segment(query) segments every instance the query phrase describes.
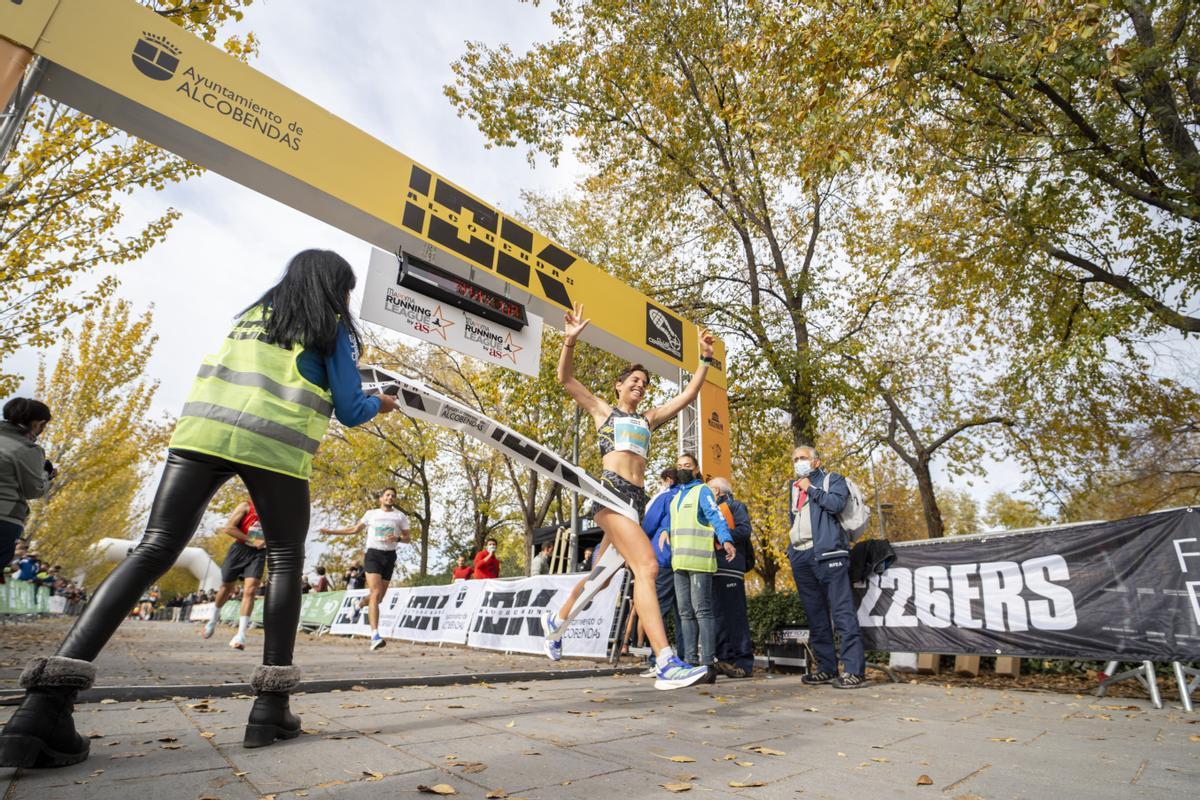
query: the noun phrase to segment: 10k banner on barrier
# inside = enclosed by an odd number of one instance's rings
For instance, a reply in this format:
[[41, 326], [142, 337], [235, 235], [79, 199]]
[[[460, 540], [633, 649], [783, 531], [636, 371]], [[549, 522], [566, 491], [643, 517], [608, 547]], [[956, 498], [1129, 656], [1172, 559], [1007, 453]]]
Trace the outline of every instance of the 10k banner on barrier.
[[859, 620], [867, 649], [895, 651], [1167, 662], [1200, 659], [1200, 509], [1177, 509], [1111, 522], [1100, 522], [1020, 533], [997, 533], [962, 539], [951, 538], [896, 544], [897, 562], [881, 576], [873, 576], [857, 591]]

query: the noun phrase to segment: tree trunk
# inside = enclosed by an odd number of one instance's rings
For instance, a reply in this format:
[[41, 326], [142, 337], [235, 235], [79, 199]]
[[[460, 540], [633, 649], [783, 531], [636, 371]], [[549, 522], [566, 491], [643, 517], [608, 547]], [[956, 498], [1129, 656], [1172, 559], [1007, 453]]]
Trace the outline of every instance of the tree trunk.
[[944, 525], [941, 513], [936, 500], [935, 490], [930, 471], [928, 459], [921, 459], [914, 468], [914, 472], [917, 478], [927, 530], [928, 538], [942, 538], [944, 534]]

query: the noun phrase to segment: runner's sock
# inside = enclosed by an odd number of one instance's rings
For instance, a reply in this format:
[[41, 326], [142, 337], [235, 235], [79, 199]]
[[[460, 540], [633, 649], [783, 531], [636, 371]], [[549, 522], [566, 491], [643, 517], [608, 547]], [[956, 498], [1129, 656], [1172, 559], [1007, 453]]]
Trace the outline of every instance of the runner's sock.
[[246, 616], [242, 615], [239, 620], [238, 636], [242, 637], [244, 638], [251, 620], [250, 616]]
[[668, 663], [675, 654], [673, 650], [670, 646], [666, 646], [657, 654], [656, 661], [657, 666], [661, 667]]
[[210, 622], [215, 624], [219, 621], [219, 617], [221, 609], [220, 604], [214, 604], [214, 607], [210, 616]]
[[379, 635], [377, 628], [372, 628], [371, 631], [371, 636], [374, 637]]

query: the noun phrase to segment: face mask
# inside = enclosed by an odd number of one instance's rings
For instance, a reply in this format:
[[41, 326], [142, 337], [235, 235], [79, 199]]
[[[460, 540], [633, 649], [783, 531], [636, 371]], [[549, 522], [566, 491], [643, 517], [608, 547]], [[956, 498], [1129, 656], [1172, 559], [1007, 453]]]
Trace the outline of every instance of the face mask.
[[678, 485], [685, 485], [692, 482], [695, 478], [694, 473], [691, 469], [685, 469], [681, 468], [676, 470], [677, 482]]
[[490, 553], [494, 553], [496, 549], [496, 545], [487, 545], [486, 550]]
[[795, 473], [798, 478], [803, 478], [808, 476], [812, 472], [813, 468], [811, 462], [805, 459], [801, 459], [794, 462], [794, 467]]

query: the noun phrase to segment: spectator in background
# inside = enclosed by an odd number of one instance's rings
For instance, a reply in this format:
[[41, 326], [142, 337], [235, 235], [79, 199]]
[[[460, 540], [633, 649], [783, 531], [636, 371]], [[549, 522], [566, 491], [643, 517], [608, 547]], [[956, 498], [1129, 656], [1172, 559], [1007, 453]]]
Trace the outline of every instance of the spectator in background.
[[326, 573], [326, 568], [323, 566], [318, 566], [316, 569], [317, 578], [313, 587], [313, 591], [318, 592], [325, 592], [330, 591], [330, 583]]
[[477, 579], [499, 578], [501, 561], [495, 554], [498, 546], [495, 538], [489, 537], [485, 543], [485, 547], [474, 556], [472, 578]]
[[546, 540], [541, 546], [536, 556], [533, 558], [531, 566], [531, 575], [542, 575], [550, 573], [552, 546], [552, 540]]
[[744, 576], [753, 563], [750, 518], [746, 506], [734, 497], [730, 482], [722, 477], [713, 477], [708, 483], [729, 526], [736, 554], [731, 562], [719, 563], [713, 584], [713, 606], [716, 635], [716, 670], [727, 677], [736, 678], [749, 677], [753, 672], [754, 657], [747, 611]]
[[[865, 686], [865, 654], [849, 577], [849, 541], [837, 517], [845, 507], [849, 494], [845, 479], [841, 474], [822, 471], [820, 455], [811, 446], [799, 446], [792, 451], [796, 480], [789, 482], [790, 496], [789, 510], [791, 526], [787, 551], [799, 597], [806, 613], [810, 630], [810, 645], [816, 657], [818, 672], [802, 676], [802, 682], [811, 685], [832, 683], [835, 688], [851, 689]], [[844, 674], [838, 672], [838, 655], [834, 639], [834, 626], [839, 634]]]
[[3, 568], [13, 559], [16, 542], [22, 534], [29, 511], [28, 501], [44, 496], [56, 472], [36, 441], [51, 419], [49, 408], [37, 399], [11, 398], [3, 407], [3, 419], [0, 423], [0, 582], [4, 581]]
[[455, 568], [453, 570], [452, 577], [454, 581], [471, 579], [473, 569], [471, 564], [468, 561], [468, 555], [460, 555], [457, 560]]
[[[668, 619], [673, 620], [676, 639], [674, 646], [679, 649], [679, 633], [682, 627], [675, 596], [673, 572], [671, 566], [671, 551], [669, 537], [670, 522], [669, 511], [670, 503], [678, 492], [676, 485], [676, 469], [668, 468], [660, 472], [660, 491], [651, 499], [642, 522], [643, 529], [651, 540], [658, 564], [658, 573], [656, 579], [656, 590], [665, 628], [669, 631]], [[654, 677], [656, 668], [652, 658], [644, 677]]]
[[365, 574], [362, 569], [358, 564], [353, 564], [344, 576], [347, 590], [353, 590], [365, 588], [366, 584]]
[[578, 572], [589, 572], [592, 568], [593, 553], [594, 551], [592, 547], [586, 547], [576, 570]]
[[17, 579], [22, 581], [31, 582], [36, 582], [38, 575], [42, 570], [39, 555], [36, 550], [29, 550], [24, 557], [19, 560], [17, 564]]

